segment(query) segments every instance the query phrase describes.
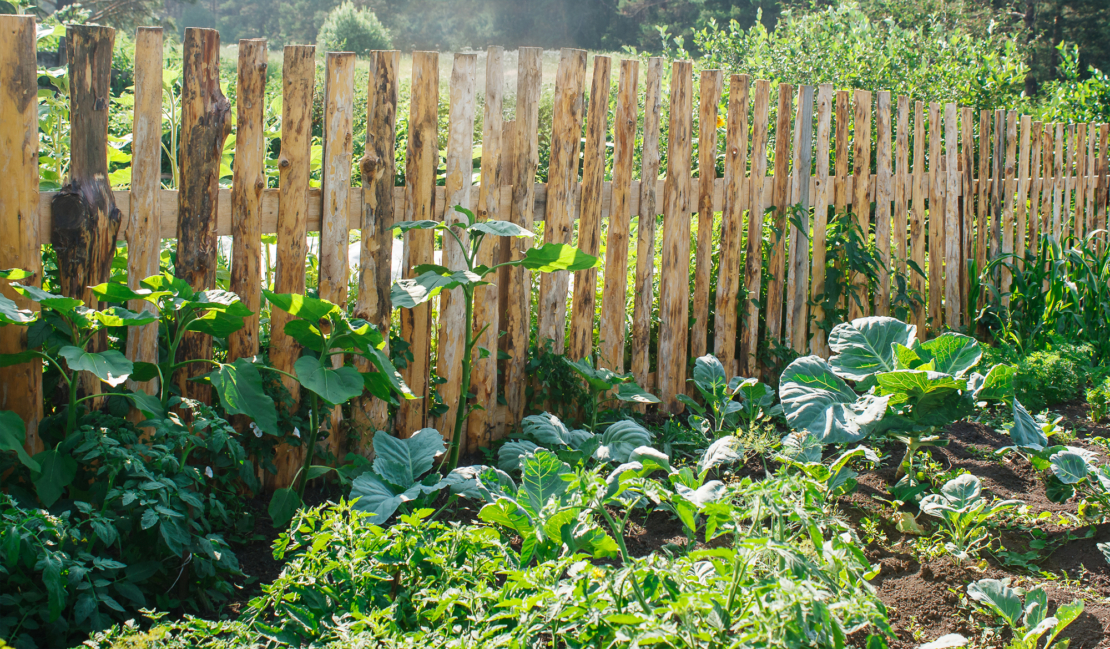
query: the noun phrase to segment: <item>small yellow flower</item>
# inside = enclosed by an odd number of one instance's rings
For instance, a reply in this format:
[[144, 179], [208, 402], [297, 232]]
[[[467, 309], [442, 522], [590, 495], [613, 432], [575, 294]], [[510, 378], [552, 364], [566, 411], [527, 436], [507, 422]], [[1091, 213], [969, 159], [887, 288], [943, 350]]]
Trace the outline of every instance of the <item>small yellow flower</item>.
[[595, 567], [591, 571], [591, 577], [595, 580], [602, 580], [605, 576], [605, 572], [599, 568]]
[[720, 115], [717, 116], [716, 124], [717, 128], [721, 128], [725, 127], [726, 123], [726, 121], [724, 117]]

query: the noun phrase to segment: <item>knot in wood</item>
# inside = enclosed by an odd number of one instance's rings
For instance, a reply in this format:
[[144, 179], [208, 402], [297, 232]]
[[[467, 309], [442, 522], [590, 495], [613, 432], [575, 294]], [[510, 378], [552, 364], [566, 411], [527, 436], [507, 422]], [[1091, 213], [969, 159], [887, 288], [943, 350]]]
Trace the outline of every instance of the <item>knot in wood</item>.
[[289, 167], [291, 163], [290, 163], [289, 159], [285, 158], [281, 158], [279, 162], [279, 166], [284, 169]]

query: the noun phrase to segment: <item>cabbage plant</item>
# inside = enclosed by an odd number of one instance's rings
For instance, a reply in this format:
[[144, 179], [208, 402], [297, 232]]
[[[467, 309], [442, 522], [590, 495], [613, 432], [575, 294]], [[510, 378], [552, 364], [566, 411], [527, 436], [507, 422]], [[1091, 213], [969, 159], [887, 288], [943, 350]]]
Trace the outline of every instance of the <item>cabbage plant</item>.
[[[1058, 607], [1054, 615], [1048, 616], [1048, 598], [1043, 588], [1039, 587], [1026, 591], [1009, 587], [1005, 582], [993, 579], [982, 579], [967, 586], [968, 595], [1006, 623], [1014, 634], [1009, 649], [1037, 649], [1044, 634], [1049, 633], [1043, 645], [1046, 649], [1067, 649], [1068, 639], [1053, 643], [1057, 636], [1084, 611], [1084, 600], [1076, 600]], [[1025, 599], [1024, 604], [1021, 599], [1023, 594]]]
[[632, 452], [639, 447], [648, 446], [652, 440], [651, 432], [632, 420], [621, 420], [608, 425], [602, 433], [595, 433], [580, 429], [570, 429], [555, 415], [545, 412], [539, 415], [526, 416], [521, 423], [524, 438], [509, 441], [500, 448], [498, 454], [498, 467], [504, 471], [514, 471], [520, 468], [520, 458], [540, 448], [544, 448], [553, 452], [563, 461], [576, 466], [591, 458], [601, 462], [627, 462]]
[[938, 493], [929, 494], [922, 499], [920, 506], [922, 513], [938, 518], [943, 522], [943, 532], [950, 540], [944, 547], [960, 561], [976, 554], [978, 549], [987, 542], [986, 524], [1000, 512], [1024, 504], [1019, 500], [1008, 500], [988, 502], [981, 492], [981, 481], [975, 475], [963, 474], [945, 483]]
[[766, 415], [774, 399], [774, 391], [767, 385], [754, 378], [733, 377], [727, 380], [724, 365], [714, 356], [710, 354], [696, 359], [691, 380], [703, 399], [705, 406], [683, 394], [677, 395], [677, 399], [693, 411], [687, 420], [692, 428], [711, 438], [716, 438], [726, 433], [738, 429], [741, 417], [749, 427]]

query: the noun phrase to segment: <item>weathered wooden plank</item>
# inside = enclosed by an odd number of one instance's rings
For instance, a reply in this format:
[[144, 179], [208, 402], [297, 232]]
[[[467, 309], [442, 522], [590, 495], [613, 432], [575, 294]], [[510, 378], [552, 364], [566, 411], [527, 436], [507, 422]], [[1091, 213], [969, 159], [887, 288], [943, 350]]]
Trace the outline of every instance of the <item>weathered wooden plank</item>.
[[[926, 196], [925, 121], [924, 102], [915, 101], [914, 123], [913, 190], [912, 194], [913, 208], [910, 225], [911, 259], [917, 267], [918, 272], [911, 273], [910, 284], [915, 292], [924, 300], [926, 288], [926, 218]], [[924, 303], [919, 302], [915, 305], [913, 317], [914, 323], [922, 333], [926, 331], [927, 321], [927, 309]]]
[[649, 383], [650, 361], [650, 340], [653, 304], [653, 263], [655, 251], [655, 233], [658, 210], [656, 182], [660, 169], [660, 124], [662, 108], [661, 92], [664, 67], [664, 58], [653, 57], [648, 60], [645, 79], [643, 142], [641, 154], [641, 178], [637, 224], [637, 262], [635, 278], [631, 350], [631, 369], [638, 384], [648, 389], [653, 385]]
[[[982, 274], [986, 266], [988, 259], [990, 223], [989, 219], [990, 207], [989, 193], [990, 189], [991, 147], [992, 140], [991, 133], [991, 111], [985, 109], [980, 111], [979, 128], [977, 224], [976, 229], [976, 268], [978, 273]], [[977, 306], [981, 309], [988, 296], [985, 286], [978, 295]]]
[[[33, 15], [0, 15], [0, 171], [5, 181], [0, 183], [0, 262], [3, 268], [20, 268], [34, 274], [20, 283], [41, 286], [41, 234], [51, 230], [40, 230], [39, 205], [37, 69], [36, 58], [36, 23]], [[0, 408], [18, 413], [26, 425], [25, 449], [32, 454], [43, 450], [43, 443], [39, 435], [39, 423], [42, 418], [42, 363], [32, 362], [6, 368], [0, 374]], [[27, 327], [0, 327], [0, 354], [15, 354], [27, 349]], [[0, 290], [21, 308], [37, 311], [39, 306], [14, 292], [7, 281], [0, 281]]]
[[[435, 217], [435, 186], [438, 161], [437, 124], [439, 76], [438, 52], [421, 51], [413, 53], [408, 126], [409, 136], [406, 153], [404, 221], [429, 220]], [[431, 306], [426, 303], [413, 308], [400, 310], [402, 336], [410, 346], [413, 359], [401, 374], [418, 399], [403, 401], [396, 422], [398, 436], [407, 437], [425, 426], [429, 396], [429, 373], [431, 333]], [[404, 234], [404, 244], [401, 270], [404, 277], [414, 277], [412, 269], [421, 264], [434, 263], [434, 234], [427, 230], [413, 230]]]
[[773, 209], [773, 234], [770, 242], [767, 266], [768, 271], [765, 322], [765, 336], [769, 345], [782, 341], [783, 299], [784, 295], [786, 264], [786, 246], [789, 230], [788, 212], [790, 208], [790, 176], [793, 91], [793, 85], [784, 83], [779, 85], [775, 133], [774, 172], [772, 183], [771, 205]]
[[669, 114], [668, 157], [663, 210], [664, 214], [659, 303], [660, 323], [657, 357], [658, 390], [664, 411], [680, 412], [683, 407], [676, 397], [685, 393], [689, 303], [690, 215], [692, 120], [692, 92], [693, 66], [691, 61], [675, 61], [672, 68]]
[[725, 190], [715, 311], [715, 336], [714, 353], [724, 366], [727, 375], [732, 376], [736, 370], [738, 292], [741, 274], [740, 259], [744, 208], [748, 205], [745, 177], [747, 165], [749, 92], [750, 77], [746, 75], [731, 75], [728, 101], [724, 174]]
[[[579, 165], [579, 144], [581, 139], [583, 112], [583, 90], [586, 67], [586, 51], [566, 48], [562, 51], [556, 79], [548, 176], [548, 197], [547, 214], [544, 226], [544, 243], [571, 244], [573, 230], [573, 205]], [[553, 351], [562, 355], [565, 345], [566, 316], [569, 279], [567, 271], [541, 274], [537, 317], [538, 323], [537, 336], [540, 341], [551, 340]]]
[[929, 232], [928, 253], [928, 275], [929, 279], [928, 304], [929, 331], [939, 331], [944, 327], [942, 302], [944, 294], [944, 284], [943, 265], [945, 253], [944, 193], [946, 189], [945, 178], [941, 170], [943, 141], [941, 104], [932, 101], [929, 105], [929, 195], [928, 226]]
[[[509, 393], [510, 387], [505, 379], [509, 366], [514, 360], [509, 354], [510, 334], [509, 330], [510, 292], [510, 277], [517, 269], [513, 267], [504, 267], [498, 270], [497, 282], [498, 294], [498, 310], [497, 319], [499, 330], [496, 343], [498, 352], [496, 365], [498, 373], [498, 402], [489, 421], [491, 441], [502, 439], [520, 419], [513, 419], [506, 401], [502, 403], [505, 394]], [[503, 120], [500, 138], [501, 176], [507, 182], [516, 177], [515, 164], [517, 159], [518, 133], [516, 120]], [[516, 186], [508, 185], [500, 188], [499, 212], [504, 220], [510, 220], [513, 213], [512, 193]], [[503, 263], [512, 260], [514, 240], [502, 238], [497, 254], [497, 263]]]
[[605, 271], [600, 322], [598, 366], [605, 367], [619, 373], [624, 373], [625, 325], [631, 206], [631, 195], [636, 134], [638, 117], [637, 88], [639, 77], [639, 61], [633, 59], [621, 61], [616, 109], [614, 119], [612, 183], [612, 196], [605, 259]]
[[1032, 128], [1032, 118], [1027, 115], [1022, 115], [1020, 119], [1020, 133], [1017, 178], [1017, 187], [1015, 225], [1015, 236], [1014, 253], [1019, 266], [1023, 265], [1027, 244], [1028, 222], [1028, 196], [1031, 182], [1029, 174]]
[[[1014, 244], [1015, 187], [1017, 160], [1017, 111], [1009, 111], [1006, 117], [1006, 140], [1002, 190], [1003, 194], [1002, 233], [1002, 243], [1001, 254], [1005, 256], [1013, 254]], [[1012, 280], [1011, 272], [1008, 265], [1003, 263], [1000, 274], [1000, 285], [1003, 296], [1008, 293]], [[1009, 303], [1004, 298], [1004, 304]]]
[[[463, 229], [467, 224], [467, 217], [455, 208], [472, 209], [471, 188], [473, 184], [473, 142], [477, 69], [477, 54], [455, 53], [449, 88], [448, 140], [447, 144], [445, 190], [446, 202], [443, 220], [449, 226], [460, 225], [453, 230], [465, 246], [469, 246], [469, 238]], [[466, 325], [466, 305], [461, 291], [444, 291], [440, 293], [439, 326], [437, 341], [436, 373], [445, 380], [438, 390], [448, 410], [433, 424], [449, 442], [453, 436], [458, 408], [466, 406], [469, 387], [469, 377], [464, 377], [462, 371]], [[468, 252], [450, 235], [442, 237], [442, 265], [453, 270], [466, 270], [465, 256]], [[459, 441], [463, 449], [468, 448], [468, 441], [464, 439]]]
[[[360, 194], [362, 201], [358, 224], [360, 228], [359, 289], [353, 313], [379, 329], [388, 343], [392, 305], [390, 295], [393, 242], [395, 162], [396, 116], [399, 92], [398, 73], [400, 62], [400, 51], [374, 51], [371, 57], [368, 79], [365, 153], [359, 164], [362, 186]], [[388, 429], [388, 403], [365, 395], [352, 404], [352, 416], [360, 435], [358, 447], [364, 454], [370, 449], [373, 432]], [[361, 371], [371, 371], [370, 363], [362, 362], [357, 368]]]
[[908, 96], [902, 95], [897, 99], [896, 126], [894, 152], [895, 160], [893, 202], [893, 233], [897, 272], [908, 281], [908, 249], [907, 238], [909, 199], [912, 191], [911, 174], [909, 167], [910, 149], [910, 102]]
[[[512, 186], [512, 200], [509, 216], [510, 220], [527, 229], [532, 231], [535, 197], [535, 179], [539, 156], [538, 137], [539, 105], [542, 82], [542, 48], [521, 48], [518, 52], [518, 66], [516, 100], [515, 141], [503, 146], [507, 152], [512, 150], [511, 173], [506, 176]], [[526, 404], [525, 388], [528, 380], [526, 372], [530, 329], [531, 298], [530, 273], [522, 268], [510, 268], [508, 278], [505, 330], [506, 352], [510, 357], [505, 364], [505, 395], [510, 418], [514, 425], [523, 417]], [[526, 239], [509, 239], [508, 244], [513, 259], [520, 259], [532, 244]]]
[[[834, 214], [838, 217], [845, 216], [851, 197], [849, 190], [849, 164], [851, 152], [850, 97], [848, 91], [838, 91], [836, 97], [835, 158], [833, 196], [834, 194]], [[847, 290], [841, 295], [838, 306], [839, 309], [846, 309], [848, 301]]]
[[[282, 73], [283, 78], [281, 152], [278, 164], [280, 197], [277, 239], [277, 259], [274, 282], [274, 293], [305, 293], [305, 265], [307, 250], [307, 217], [309, 197], [308, 193], [312, 134], [312, 110], [315, 81], [315, 46], [285, 46]], [[272, 308], [270, 322], [270, 361], [273, 367], [292, 374], [301, 350], [300, 345], [284, 331], [285, 324], [294, 318], [281, 309]], [[279, 488], [292, 485], [303, 461], [305, 448], [282, 445], [275, 452], [276, 477], [273, 485]], [[299, 383], [285, 376], [282, 382], [291, 395], [294, 409], [300, 395]], [[309, 431], [301, 431], [306, 439]]]
[[[586, 119], [586, 134], [583, 152], [583, 174], [581, 188], [581, 205], [577, 243], [579, 250], [597, 257], [600, 251], [602, 208], [602, 189], [606, 165], [606, 146], [611, 75], [611, 59], [606, 56], [596, 56]], [[575, 271], [570, 334], [569, 356], [575, 361], [593, 355], [594, 322], [597, 288], [597, 268]]]
[[880, 259], [877, 284], [874, 299], [875, 315], [886, 316], [890, 315], [891, 261], [891, 202], [893, 192], [891, 162], [891, 97], [889, 91], [881, 91], [877, 94], [876, 105], [876, 164], [877, 178], [875, 194], [875, 238], [877, 251]]
[[[871, 117], [871, 92], [864, 90], [856, 90], [854, 94], [853, 165], [853, 204], [852, 208], [855, 222], [865, 239], [870, 235], [870, 199], [869, 195], [870, 183], [871, 139], [870, 121]], [[854, 273], [851, 279], [854, 294], [849, 300], [848, 308], [849, 320], [868, 315], [870, 303], [868, 292], [867, 278], [861, 273]]]
[[1095, 203], [1096, 199], [1095, 194], [1097, 179], [1097, 159], [1096, 154], [1097, 124], [1091, 124], [1088, 128], [1086, 159], [1083, 172], [1085, 197], [1084, 196], [1085, 237], [1096, 229]]
[[[468, 450], [474, 453], [479, 445], [487, 446], [494, 437], [495, 422], [493, 417], [497, 404], [497, 350], [500, 327], [499, 299], [500, 285], [482, 286], [475, 289], [473, 330], [478, 346], [490, 352], [484, 359], [479, 352], [473, 360], [470, 390], [480, 408], [472, 412], [467, 423]], [[485, 80], [485, 97], [482, 126], [480, 182], [479, 196], [475, 211], [478, 220], [505, 220], [499, 209], [500, 188], [502, 184], [503, 160], [503, 94], [504, 90], [503, 47], [492, 46], [487, 49]], [[501, 245], [509, 245], [498, 237], [486, 237], [478, 253], [478, 262], [491, 267], [499, 261]]]
[[1060, 157], [1056, 155], [1055, 139], [1056, 123], [1047, 123], [1043, 133], [1042, 147], [1044, 159], [1043, 169], [1044, 177], [1042, 203], [1041, 230], [1043, 236], [1051, 236], [1058, 242], [1059, 238], [1055, 225], [1055, 207], [1058, 202], [1055, 197], [1057, 172], [1056, 160]]
[[[230, 279], [230, 288], [253, 313], [245, 319], [244, 327], [228, 338], [228, 360], [253, 357], [259, 353], [259, 314], [261, 307], [261, 272], [262, 196], [266, 186], [264, 163], [265, 132], [264, 127], [265, 92], [267, 65], [267, 43], [265, 39], [244, 39], [239, 41], [236, 94], [236, 136], [231, 195], [232, 247]], [[161, 109], [161, 79], [159, 75], [159, 109]]]
[[745, 316], [740, 359], [740, 373], [747, 377], [755, 376], [758, 370], [757, 358], [759, 334], [759, 318], [763, 251], [764, 188], [766, 183], [768, 132], [768, 117], [770, 82], [759, 78], [755, 84], [749, 193], [750, 204], [747, 227], [747, 242], [745, 264]]
[[713, 191], [716, 178], [717, 138], [717, 123], [724, 76], [720, 70], [702, 70], [700, 77], [699, 87], [698, 146], [698, 224], [695, 254], [693, 309], [692, 315], [693, 325], [690, 335], [690, 355], [696, 358], [705, 355], [708, 348], [708, 331], [711, 269], [712, 263], [712, 236], [714, 225]]
[[1042, 147], [1044, 124], [1038, 120], [1032, 123], [1030, 138], [1031, 142], [1030, 167], [1030, 203], [1028, 213], [1028, 230], [1026, 252], [1036, 255], [1039, 249], [1041, 196], [1045, 174], [1042, 170]]
[[813, 148], [813, 112], [814, 86], [808, 85], [800, 87], [797, 111], [794, 144], [793, 204], [801, 207], [800, 220], [801, 230], [794, 224], [790, 224], [791, 240], [790, 240], [786, 322], [786, 331], [789, 335], [791, 348], [803, 355], [807, 347], [808, 330], [807, 305], [809, 289], [810, 242], [809, 219], [811, 175]]
[[817, 94], [816, 174], [815, 191], [813, 200], [814, 216], [812, 247], [812, 277], [810, 298], [813, 305], [813, 316], [810, 328], [810, 352], [827, 358], [829, 353], [825, 332], [817, 324], [826, 318], [823, 306], [824, 285], [826, 275], [828, 207], [831, 201], [831, 186], [829, 180], [830, 152], [830, 130], [834, 93], [832, 84], [821, 84]]
[[1074, 201], [1072, 215], [1070, 220], [1073, 224], [1073, 233], [1076, 238], [1081, 238], [1085, 236], [1085, 208], [1086, 186], [1087, 139], [1087, 124], [1079, 124], [1073, 126], [1072, 143], [1073, 155], [1068, 158], [1074, 161], [1074, 175], [1071, 180], [1074, 193]]
[[1058, 244], [1063, 245], [1062, 236], [1064, 232], [1063, 222], [1064, 214], [1062, 203], [1065, 198], [1065, 186], [1066, 182], [1064, 148], [1064, 124], [1056, 122], [1055, 127], [1053, 186], [1052, 217], [1052, 229], [1053, 235]]
[[1099, 128], [1099, 150], [1097, 170], [1098, 176], [1096, 194], [1096, 221], [1098, 229], [1106, 229], [1108, 225], [1107, 213], [1108, 209], [1108, 198], [1110, 187], [1110, 138], [1110, 124], [1101, 124]]
[[969, 306], [971, 285], [969, 273], [969, 262], [975, 258], [973, 243], [975, 219], [974, 199], [975, 195], [974, 158], [975, 153], [974, 118], [974, 110], [966, 107], [960, 110], [960, 153], [959, 172], [961, 177], [960, 186], [959, 214], [961, 243], [961, 252], [959, 273], [960, 283], [961, 309], [966, 310], [969, 328], [976, 309]]
[[[158, 197], [161, 173], [163, 31], [161, 27], [139, 27], [135, 40], [134, 99], [131, 182], [128, 223], [125, 228], [128, 244], [128, 284], [136, 290], [141, 280], [159, 273], [160, 244], [158, 214]], [[144, 326], [131, 328], [128, 332], [126, 354], [131, 361], [158, 363], [158, 322]], [[157, 379], [140, 383], [128, 381], [129, 388], [155, 394], [159, 387]], [[154, 311], [154, 305], [144, 300], [131, 300], [127, 307], [134, 311]]]
[[[324, 127], [321, 188], [322, 205], [320, 235], [318, 297], [341, 306], [346, 311], [348, 292], [349, 266], [348, 258], [349, 238], [349, 220], [352, 166], [355, 53], [327, 53], [325, 66], [324, 109]], [[342, 408], [333, 408], [330, 419], [330, 430], [323, 446], [332, 454], [340, 458], [344, 447], [340, 435], [340, 423], [343, 418]], [[331, 356], [332, 367], [341, 367], [345, 361], [342, 355]]]
[[945, 154], [946, 158], [945, 247], [946, 280], [945, 287], [945, 319], [948, 327], [956, 329], [961, 328], [963, 312], [961, 297], [960, 276], [962, 239], [959, 219], [957, 198], [959, 185], [957, 108], [955, 103], [948, 103], [945, 107]]
[[[990, 260], [996, 259], [1001, 253], [1002, 238], [1001, 233], [1002, 228], [1003, 198], [1005, 187], [1004, 179], [1005, 175], [1005, 110], [997, 109], [994, 114], [991, 202], [990, 245], [989, 252]], [[997, 268], [992, 275], [992, 281], [997, 287], [1000, 274]]]

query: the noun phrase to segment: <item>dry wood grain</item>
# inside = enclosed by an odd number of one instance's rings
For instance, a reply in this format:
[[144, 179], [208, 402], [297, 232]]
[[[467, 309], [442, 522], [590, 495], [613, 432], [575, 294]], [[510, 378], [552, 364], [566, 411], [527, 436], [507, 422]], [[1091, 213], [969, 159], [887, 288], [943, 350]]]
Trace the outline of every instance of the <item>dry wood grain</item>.
[[[600, 252], [602, 209], [602, 188], [605, 174], [609, 100], [611, 83], [611, 59], [606, 56], [595, 56], [594, 67], [586, 119], [586, 134], [583, 152], [583, 167], [581, 189], [581, 206], [578, 227], [577, 247], [584, 252], [596, 257]], [[568, 355], [575, 360], [592, 356], [594, 336], [594, 322], [597, 288], [597, 268], [575, 271]]]
[[792, 84], [779, 84], [775, 132], [774, 165], [771, 194], [771, 206], [773, 210], [772, 232], [767, 263], [767, 294], [765, 306], [765, 338], [770, 345], [781, 342], [783, 317], [786, 262], [786, 245], [790, 230], [788, 216], [791, 202], [790, 191], [790, 178], [793, 89]]
[[1030, 193], [1027, 225], [1028, 231], [1026, 243], [1026, 250], [1036, 255], [1039, 247], [1041, 196], [1045, 174], [1042, 170], [1042, 141], [1044, 129], [1044, 124], [1039, 121], [1034, 121], [1031, 126], [1030, 181]]
[[[846, 211], [851, 198], [849, 191], [849, 168], [851, 152], [851, 119], [850, 96], [848, 92], [843, 90], [837, 92], [836, 98], [834, 182], [833, 190], [834, 204], [834, 213], [836, 217], [853, 218]], [[837, 306], [842, 310], [848, 308], [848, 302], [847, 291], [843, 291]], [[838, 260], [836, 265], [840, 266], [842, 262]]]
[[[977, 224], [975, 232], [976, 246], [975, 254], [977, 272], [982, 273], [986, 266], [989, 248], [990, 216], [990, 192], [991, 146], [992, 141], [991, 134], [992, 114], [990, 110], [980, 110], [979, 122], [978, 153], [978, 183]], [[988, 292], [984, 286], [977, 299], [977, 307], [982, 308], [988, 296]]]
[[945, 105], [945, 123], [946, 189], [945, 212], [945, 264], [946, 268], [945, 297], [945, 318], [947, 326], [951, 328], [961, 328], [963, 312], [961, 299], [960, 276], [962, 239], [959, 221], [957, 196], [959, 187], [957, 106], [954, 102]]
[[725, 190], [720, 247], [720, 257], [715, 309], [715, 330], [714, 353], [725, 368], [726, 374], [732, 376], [736, 370], [738, 292], [741, 274], [740, 259], [744, 208], [749, 204], [746, 193], [747, 183], [745, 178], [747, 163], [749, 93], [750, 77], [746, 75], [731, 75], [728, 100], [724, 173]]
[[755, 83], [749, 192], [750, 206], [748, 215], [744, 283], [745, 288], [744, 315], [740, 360], [740, 373], [747, 377], [755, 376], [758, 370], [757, 355], [758, 351], [760, 295], [763, 249], [764, 188], [766, 184], [768, 133], [768, 118], [770, 82], [759, 78]]
[[1017, 175], [1014, 248], [1017, 264], [1022, 266], [1026, 250], [1028, 227], [1028, 198], [1031, 182], [1029, 171], [1031, 148], [1032, 126], [1032, 118], [1027, 115], [1022, 115], [1020, 119], [1019, 151]]
[[637, 261], [633, 302], [633, 319], [631, 335], [631, 369], [638, 384], [646, 389], [652, 389], [652, 385], [648, 382], [650, 369], [650, 340], [653, 303], [653, 262], [655, 251], [655, 231], [658, 212], [656, 182], [660, 169], [660, 127], [662, 78], [664, 70], [664, 58], [653, 57], [648, 60], [645, 78], [644, 119], [642, 142], [638, 216], [637, 221]]
[[713, 193], [716, 176], [716, 161], [718, 148], [717, 123], [724, 76], [720, 70], [703, 70], [700, 75], [699, 90], [698, 141], [698, 222], [695, 258], [692, 327], [690, 331], [690, 355], [695, 358], [705, 355], [708, 348], [708, 329], [714, 221]]
[[1055, 123], [1055, 130], [1053, 180], [1052, 220], [1052, 232], [1057, 243], [1062, 243], [1061, 237], [1064, 231], [1063, 225], [1063, 218], [1065, 218], [1065, 208], [1061, 205], [1066, 196], [1065, 189], [1066, 182], [1064, 148], [1064, 123]]
[[639, 61], [634, 60], [621, 60], [613, 135], [612, 195], [605, 258], [605, 271], [599, 331], [599, 348], [598, 365], [620, 373], [624, 373], [625, 331], [629, 241], [630, 233], [631, 199], [635, 143], [638, 117], [637, 90], [639, 75]]
[[799, 222], [790, 226], [791, 238], [790, 242], [787, 298], [786, 331], [789, 335], [791, 349], [803, 355], [807, 347], [808, 329], [808, 316], [807, 302], [809, 291], [810, 244], [811, 238], [809, 224], [810, 192], [813, 156], [813, 114], [814, 86], [808, 85], [800, 88], [798, 101], [794, 142], [793, 205], [800, 205]]
[[[1006, 117], [1006, 140], [1002, 190], [1003, 194], [1002, 235], [1002, 242], [1001, 255], [1012, 255], [1014, 248], [1014, 226], [1016, 183], [1017, 151], [1017, 111], [1010, 111]], [[1009, 267], [1004, 264], [1000, 274], [1000, 287], [1004, 296], [1009, 293], [1012, 277]], [[1004, 303], [1008, 303], [1008, 299], [1004, 299]]]
[[[912, 192], [911, 172], [909, 167], [910, 151], [910, 98], [903, 95], [898, 97], [897, 105], [894, 153], [895, 159], [892, 222], [897, 273], [908, 280], [908, 253], [907, 234], [910, 196]], [[970, 195], [965, 191], [965, 197]]]
[[1097, 170], [1098, 176], [1096, 194], [1096, 220], [1098, 229], [1106, 229], [1108, 225], [1107, 211], [1108, 207], [1108, 196], [1110, 188], [1110, 138], [1110, 124], [1101, 124], [1099, 128], [1099, 150]]
[[[855, 90], [854, 95], [853, 163], [853, 201], [852, 210], [856, 224], [865, 239], [870, 235], [870, 171], [871, 149], [871, 92], [864, 90]], [[848, 314], [850, 320], [867, 315], [870, 303], [866, 276], [861, 273], [854, 273], [851, 279], [852, 288], [854, 295], [849, 299]]]
[[829, 353], [825, 331], [817, 325], [825, 319], [825, 312], [823, 306], [824, 287], [826, 272], [828, 207], [831, 201], [831, 186], [829, 180], [830, 152], [830, 133], [832, 106], [834, 94], [832, 84], [821, 84], [817, 96], [816, 172], [815, 191], [813, 199], [814, 217], [812, 248], [812, 265], [811, 300], [813, 304], [812, 321], [810, 327], [810, 353], [827, 358]]
[[944, 327], [942, 301], [945, 293], [943, 267], [945, 250], [944, 193], [946, 188], [945, 179], [941, 169], [943, 154], [943, 133], [941, 105], [932, 101], [929, 105], [929, 198], [928, 221], [929, 236], [928, 249], [928, 306], [929, 332], [939, 331]]
[[659, 299], [660, 323], [657, 357], [658, 392], [661, 396], [663, 410], [678, 413], [684, 408], [675, 396], [685, 393], [689, 305], [690, 215], [692, 120], [692, 88], [693, 66], [691, 61], [677, 61], [673, 63], [670, 95], [667, 174], [665, 183], [663, 212], [664, 218]]
[[891, 252], [891, 202], [893, 195], [891, 160], [892, 156], [891, 119], [891, 96], [889, 91], [881, 91], [877, 94], [876, 105], [876, 168], [877, 174], [875, 196], [875, 239], [879, 260], [878, 276], [874, 299], [875, 315], [890, 316], [890, 300], [891, 278], [890, 271], [892, 267]]
[[959, 214], [961, 243], [960, 272], [960, 287], [961, 309], [967, 309], [970, 302], [971, 283], [969, 273], [969, 262], [975, 258], [974, 244], [975, 208], [975, 146], [976, 142], [974, 134], [975, 116], [973, 109], [964, 107], [960, 112], [960, 133], [959, 170], [961, 178], [960, 185]]
[[924, 102], [916, 100], [914, 116], [913, 161], [913, 189], [912, 194], [913, 210], [910, 221], [910, 234], [911, 259], [916, 267], [910, 278], [910, 285], [921, 300], [915, 304], [913, 316], [914, 323], [922, 333], [926, 331], [927, 321], [927, 308], [923, 302], [926, 296], [926, 229], [926, 203], [927, 191], [926, 187], [925, 130], [925, 119]]

